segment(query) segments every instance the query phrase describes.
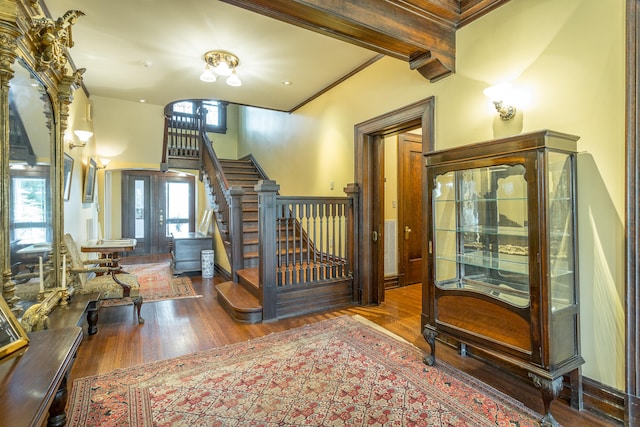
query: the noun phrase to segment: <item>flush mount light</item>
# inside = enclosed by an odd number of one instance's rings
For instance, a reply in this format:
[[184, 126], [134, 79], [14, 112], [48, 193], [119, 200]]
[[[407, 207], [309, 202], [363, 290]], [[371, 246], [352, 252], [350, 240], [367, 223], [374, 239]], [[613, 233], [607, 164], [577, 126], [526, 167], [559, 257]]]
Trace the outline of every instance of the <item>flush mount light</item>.
[[225, 82], [231, 86], [239, 87], [242, 83], [236, 72], [236, 68], [239, 64], [239, 60], [237, 56], [231, 53], [223, 51], [207, 51], [204, 55], [205, 68], [199, 79], [205, 82], [215, 82], [218, 76], [228, 77]]

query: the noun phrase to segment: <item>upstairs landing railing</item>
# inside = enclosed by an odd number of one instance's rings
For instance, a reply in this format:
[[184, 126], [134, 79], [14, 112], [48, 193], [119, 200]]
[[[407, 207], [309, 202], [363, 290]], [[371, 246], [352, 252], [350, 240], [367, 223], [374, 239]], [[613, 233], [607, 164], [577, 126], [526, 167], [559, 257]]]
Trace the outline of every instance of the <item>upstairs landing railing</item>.
[[203, 122], [201, 116], [197, 115], [192, 115], [175, 112], [168, 108], [165, 110], [165, 125], [163, 142], [162, 163], [161, 167], [164, 171], [170, 167], [197, 167], [200, 159], [200, 147], [202, 139]]

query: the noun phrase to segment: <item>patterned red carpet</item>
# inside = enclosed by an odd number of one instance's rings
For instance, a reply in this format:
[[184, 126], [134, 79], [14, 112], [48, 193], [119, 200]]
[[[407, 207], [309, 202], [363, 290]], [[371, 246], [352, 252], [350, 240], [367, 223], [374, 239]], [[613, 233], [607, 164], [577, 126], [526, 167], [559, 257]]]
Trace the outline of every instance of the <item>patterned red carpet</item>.
[[[173, 271], [170, 262], [163, 262], [159, 263], [137, 264], [123, 265], [123, 269], [127, 272], [136, 275], [141, 286], [140, 290], [144, 303], [170, 299], [187, 298], [198, 296], [193, 288], [191, 281], [188, 277], [173, 277]], [[105, 307], [108, 306], [129, 305], [134, 304], [130, 298], [124, 298], [122, 299], [110, 299], [101, 301], [101, 306]]]
[[415, 347], [369, 325], [367, 320], [344, 316], [245, 342], [91, 377], [78, 379], [74, 382], [67, 410], [70, 426], [360, 426], [537, 426], [537, 415], [520, 404], [472, 378], [440, 362], [434, 368], [422, 364], [422, 353]]

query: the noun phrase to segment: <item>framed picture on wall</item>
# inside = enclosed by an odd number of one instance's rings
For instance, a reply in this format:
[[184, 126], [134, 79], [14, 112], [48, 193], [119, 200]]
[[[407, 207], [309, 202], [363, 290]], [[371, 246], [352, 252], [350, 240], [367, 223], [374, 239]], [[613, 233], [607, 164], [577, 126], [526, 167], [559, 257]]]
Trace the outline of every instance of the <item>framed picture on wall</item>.
[[64, 152], [64, 191], [63, 193], [64, 197], [64, 201], [68, 201], [70, 197], [71, 181], [72, 176], [73, 172], [74, 159], [68, 154]]
[[96, 161], [92, 158], [90, 158], [87, 166], [85, 175], [84, 186], [83, 203], [91, 203], [94, 201], [95, 183], [96, 179], [97, 165]]
[[0, 297], [0, 359], [10, 355], [28, 344], [28, 338], [25, 332], [2, 297]]

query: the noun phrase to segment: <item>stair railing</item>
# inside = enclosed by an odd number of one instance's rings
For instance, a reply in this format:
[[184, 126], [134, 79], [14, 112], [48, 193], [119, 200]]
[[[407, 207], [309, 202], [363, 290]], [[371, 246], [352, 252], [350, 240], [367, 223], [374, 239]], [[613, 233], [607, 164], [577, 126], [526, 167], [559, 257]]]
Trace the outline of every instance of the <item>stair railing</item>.
[[230, 260], [233, 280], [237, 280], [236, 270], [243, 268], [242, 196], [243, 192], [242, 187], [229, 185], [219, 160], [216, 155], [211, 142], [204, 128], [206, 111], [202, 111], [201, 128], [202, 149], [200, 153], [202, 171], [209, 181], [209, 186], [213, 193], [216, 205], [214, 210], [217, 220], [228, 225], [226, 232], [221, 232], [222, 239], [229, 243], [227, 254]]
[[[326, 304], [343, 304], [353, 302], [356, 297], [354, 270], [356, 260], [357, 212], [359, 193], [355, 184], [350, 184], [345, 191], [348, 197], [291, 197], [277, 196], [279, 186], [273, 181], [262, 180], [255, 188], [258, 193], [259, 205], [259, 283], [263, 309], [263, 320], [275, 319], [288, 310], [287, 303], [298, 304], [304, 296], [322, 295], [322, 291], [314, 293], [316, 288], [332, 286], [336, 283], [349, 284], [351, 290], [342, 299], [334, 298], [333, 302], [329, 301], [330, 297], [316, 304], [310, 303], [316, 310]], [[286, 293], [286, 299], [281, 297]]]

